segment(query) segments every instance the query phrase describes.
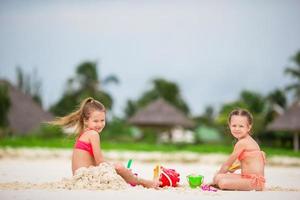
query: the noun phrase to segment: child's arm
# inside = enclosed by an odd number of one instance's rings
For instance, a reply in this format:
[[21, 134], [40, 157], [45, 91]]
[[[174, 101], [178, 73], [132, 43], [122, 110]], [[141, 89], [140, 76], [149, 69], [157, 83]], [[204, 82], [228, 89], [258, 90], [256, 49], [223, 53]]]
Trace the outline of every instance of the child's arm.
[[239, 141], [235, 146], [233, 151], [225, 163], [224, 162], [220, 169], [217, 173], [217, 174], [222, 173], [226, 173], [230, 170], [229, 169], [236, 160], [241, 152], [243, 151], [244, 147], [243, 142]]
[[100, 147], [100, 139], [99, 134], [95, 131], [90, 134], [90, 140], [93, 150], [94, 157], [96, 166], [97, 166], [101, 163], [104, 162], [104, 158]]
[[240, 162], [238, 160], [234, 161], [234, 163], [229, 167], [228, 171], [231, 173], [232, 173], [241, 168]]

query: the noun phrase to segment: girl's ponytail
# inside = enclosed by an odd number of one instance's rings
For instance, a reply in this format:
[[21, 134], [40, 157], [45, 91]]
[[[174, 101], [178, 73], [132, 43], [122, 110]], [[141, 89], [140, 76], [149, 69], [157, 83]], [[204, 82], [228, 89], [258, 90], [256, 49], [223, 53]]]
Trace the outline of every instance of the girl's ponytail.
[[49, 124], [62, 126], [66, 128], [75, 127], [75, 131], [79, 133], [83, 131], [84, 127], [84, 120], [89, 117], [85, 115], [87, 114], [84, 112], [83, 111], [87, 103], [89, 103], [95, 101], [93, 98], [89, 97], [82, 101], [78, 109], [67, 115], [62, 117], [59, 117], [49, 123]]

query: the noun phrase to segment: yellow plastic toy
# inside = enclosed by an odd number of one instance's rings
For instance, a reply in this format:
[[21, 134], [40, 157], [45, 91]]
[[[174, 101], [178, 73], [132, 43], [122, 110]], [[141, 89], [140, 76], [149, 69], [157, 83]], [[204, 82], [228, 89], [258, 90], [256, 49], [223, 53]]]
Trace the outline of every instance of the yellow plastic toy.
[[229, 172], [234, 172], [236, 170], [241, 168], [240, 163], [239, 161], [235, 161], [228, 169]]
[[156, 165], [154, 169], [153, 170], [153, 179], [158, 179], [160, 174], [160, 165]]

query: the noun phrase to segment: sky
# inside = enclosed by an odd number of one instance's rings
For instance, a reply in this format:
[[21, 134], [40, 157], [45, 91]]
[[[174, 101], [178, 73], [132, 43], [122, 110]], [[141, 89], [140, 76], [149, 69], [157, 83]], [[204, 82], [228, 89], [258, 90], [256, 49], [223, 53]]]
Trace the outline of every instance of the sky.
[[189, 106], [193, 115], [200, 115], [208, 105], [218, 108], [223, 104], [236, 100], [242, 90], [251, 90], [265, 95], [277, 88], [281, 89], [294, 80], [284, 74], [284, 69], [291, 64], [291, 58], [300, 48], [300, 0], [188, 0], [184, 1], [174, 0], [159, 0], [145, 1], [141, 0], [73, 1], [56, 0], [42, 1], [32, 1], [0, 0], [0, 78], [5, 78], [16, 84], [16, 66], [20, 66], [24, 72], [30, 74], [36, 67], [39, 77], [42, 81], [41, 89], [43, 102], [46, 109], [59, 100], [64, 91], [67, 79], [75, 75], [75, 68], [84, 61], [98, 62], [98, 72], [101, 79], [113, 74], [120, 79], [120, 85], [107, 85], [103, 88], [110, 92], [114, 100], [113, 112], [117, 115], [122, 115], [128, 99], [135, 100], [140, 97], [143, 92], [151, 88], [151, 81], [155, 78], [163, 78], [178, 84], [184, 99]]

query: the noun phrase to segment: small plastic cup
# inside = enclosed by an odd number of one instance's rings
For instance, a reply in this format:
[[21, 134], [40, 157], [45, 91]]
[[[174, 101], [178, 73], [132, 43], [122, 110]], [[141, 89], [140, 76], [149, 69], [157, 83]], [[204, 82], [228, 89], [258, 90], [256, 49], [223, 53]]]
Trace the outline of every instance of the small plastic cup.
[[189, 184], [189, 185], [191, 188], [195, 188], [201, 186], [201, 185], [203, 182], [204, 177], [205, 176], [192, 174], [187, 176], [187, 180]]

